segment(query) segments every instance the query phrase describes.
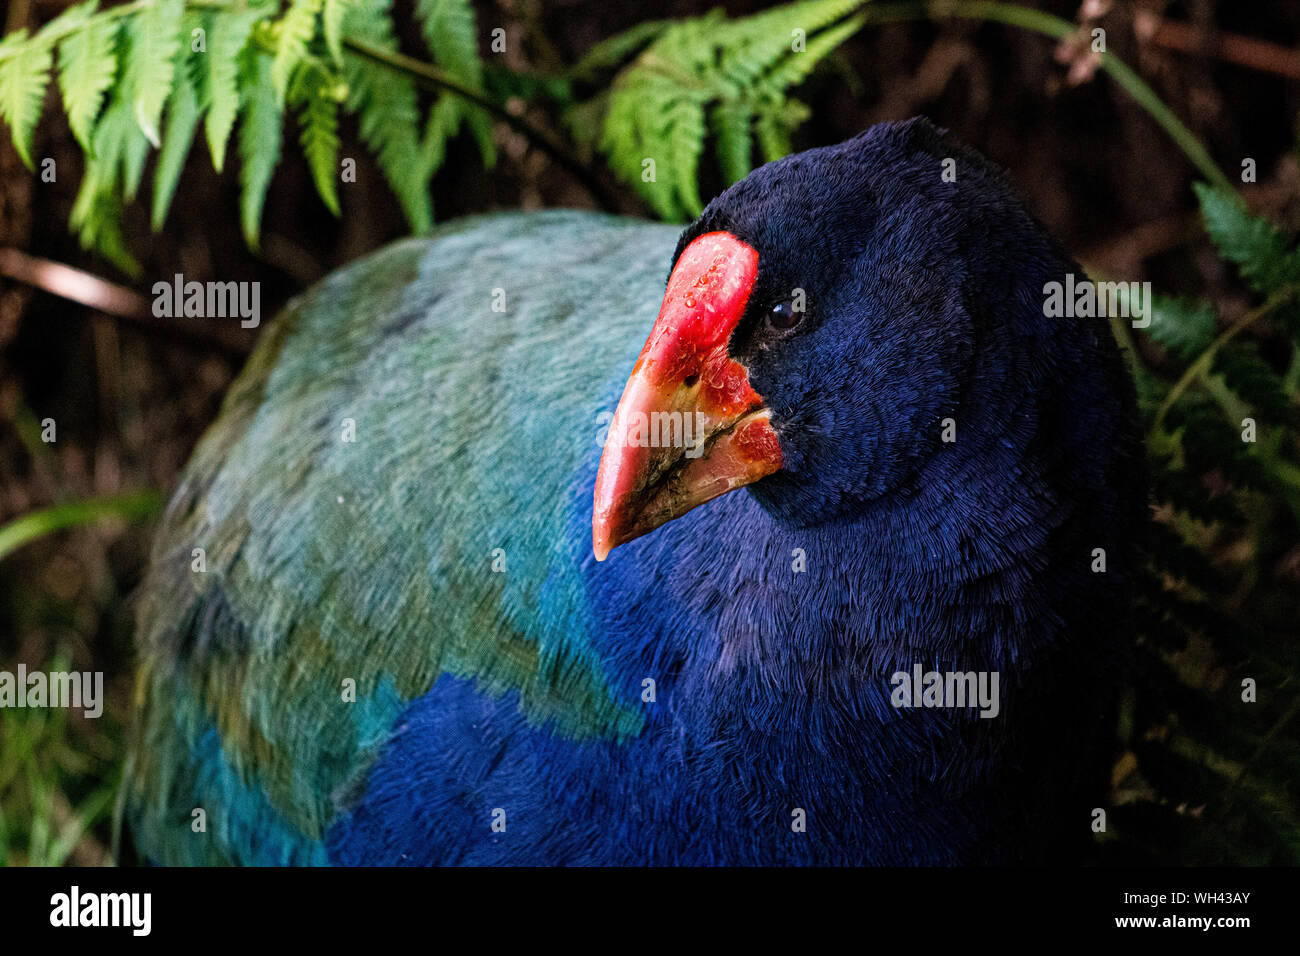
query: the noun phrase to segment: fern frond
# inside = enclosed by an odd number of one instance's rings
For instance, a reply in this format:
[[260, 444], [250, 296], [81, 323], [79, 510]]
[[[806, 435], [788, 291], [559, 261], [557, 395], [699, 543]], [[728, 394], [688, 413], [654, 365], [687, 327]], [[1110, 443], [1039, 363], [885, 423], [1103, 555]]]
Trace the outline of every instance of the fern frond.
[[[64, 106], [71, 130], [84, 151], [90, 154], [93, 126], [116, 73], [116, 41], [119, 25], [117, 19], [93, 18], [83, 29], [72, 31], [59, 43], [59, 83]], [[89, 0], [79, 8], [91, 13], [96, 9], [98, 0]]]
[[0, 63], [0, 115], [10, 127], [15, 147], [20, 157], [29, 170], [35, 170], [31, 152], [34, 130], [41, 113], [53, 57], [53, 45], [38, 34], [29, 40], [25, 28], [8, 35], [0, 44], [0, 51], [8, 54]]
[[681, 221], [691, 214], [691, 199], [698, 205], [699, 199], [694, 181], [698, 159], [703, 147], [705, 97], [698, 90], [694, 96], [687, 96], [670, 79], [654, 74], [626, 77], [622, 86], [612, 94], [600, 145], [609, 156], [611, 164], [647, 201], [659, 217], [669, 221]]
[[205, 134], [214, 169], [219, 173], [223, 167], [227, 143], [239, 110], [240, 95], [237, 81], [240, 57], [255, 25], [267, 15], [267, 7], [214, 12], [206, 18], [207, 46], [208, 52], [204, 66], [200, 73], [197, 93], [206, 107]]
[[748, 104], [740, 102], [718, 104], [710, 112], [710, 127], [717, 142], [716, 150], [725, 181], [729, 184], [744, 178], [752, 169], [753, 127], [753, 112]]
[[159, 0], [155, 4], [145, 7], [137, 14], [126, 21], [126, 31], [131, 39], [130, 55], [123, 60], [127, 66], [125, 82], [134, 106], [135, 118], [148, 140], [155, 148], [160, 146], [159, 123], [163, 108], [172, 89], [174, 55], [181, 45], [181, 25], [185, 0]]
[[1145, 331], [1155, 341], [1183, 361], [1190, 361], [1210, 346], [1214, 338], [1216, 318], [1213, 306], [1203, 301], [1156, 296], [1152, 304], [1150, 325]]
[[279, 104], [283, 106], [290, 81], [296, 68], [307, 55], [309, 46], [315, 37], [323, 0], [292, 0], [291, 5], [275, 26], [277, 31], [276, 50], [271, 72], [272, 84]]
[[663, 136], [669, 147], [669, 155], [679, 201], [687, 218], [693, 218], [701, 213], [704, 207], [699, 194], [697, 172], [699, 157], [703, 150], [706, 129], [705, 114], [703, 103], [693, 98], [684, 97], [677, 100], [665, 117], [666, 128]]
[[[114, 183], [124, 204], [133, 202], [140, 186], [151, 143], [147, 131], [140, 121], [140, 83], [145, 81], [145, 74], [163, 72], [155, 67], [145, 67], [140, 64], [156, 46], [152, 41], [157, 35], [156, 31], [145, 30], [138, 17], [126, 21], [119, 38], [119, 61], [121, 69], [113, 87], [109, 105], [99, 123], [104, 126], [112, 113], [112, 121], [101, 140], [98, 125], [93, 142], [97, 159], [104, 148], [105, 181]], [[170, 61], [165, 65], [169, 89], [173, 66]]]
[[483, 80], [483, 66], [479, 56], [475, 13], [468, 0], [417, 0], [416, 11], [421, 24], [423, 38], [436, 63], [457, 79], [476, 89], [481, 88]]
[[332, 61], [337, 65], [342, 65], [342, 29], [345, 14], [348, 6], [357, 0], [324, 0], [322, 11], [322, 30], [328, 52]]
[[140, 267], [130, 252], [122, 232], [123, 200], [123, 181], [129, 176], [137, 176], [137, 167], [142, 167], [148, 143], [135, 118], [133, 105], [127, 95], [125, 85], [119, 81], [94, 129], [91, 153], [88, 157], [81, 185], [70, 215], [70, 225], [77, 232], [82, 246], [98, 252], [127, 274], [138, 275]]
[[[427, 231], [432, 223], [432, 208], [428, 193], [428, 179], [418, 131], [420, 119], [415, 86], [408, 76], [391, 71], [375, 69], [363, 58], [344, 50], [345, 77], [349, 90], [348, 109], [359, 115], [359, 129], [362, 139], [375, 155], [381, 170], [400, 203], [413, 232]], [[397, 44], [390, 15], [391, 0], [369, 0], [365, 3], [349, 7], [344, 16], [344, 34], [378, 48], [395, 51]]]
[[441, 166], [445, 158], [447, 143], [455, 134], [460, 122], [461, 116], [458, 104], [453, 97], [445, 95], [439, 98], [430, 111], [421, 143], [422, 168], [432, 176]]
[[811, 112], [807, 106], [798, 100], [790, 99], [767, 104], [760, 110], [754, 129], [766, 162], [772, 162], [790, 153], [793, 149], [791, 138], [792, 131], [806, 121]]
[[245, 240], [250, 248], [257, 249], [259, 244], [261, 215], [270, 181], [281, 152], [282, 138], [282, 110], [271, 79], [272, 58], [249, 44], [244, 49], [239, 61], [239, 84], [242, 91], [238, 146], [241, 163], [240, 176], [240, 220]]
[[[865, 17], [854, 17], [827, 29], [808, 39], [803, 50], [788, 56], [767, 75], [761, 78], [756, 85], [761, 90], [771, 96], [779, 96], [786, 90], [803, 82], [818, 63], [864, 26]], [[836, 2], [835, 6], [844, 6]]]
[[1213, 372], [1222, 375], [1226, 386], [1250, 406], [1261, 417], [1276, 422], [1286, 422], [1292, 418], [1292, 406], [1287, 397], [1281, 377], [1263, 360], [1256, 345], [1251, 341], [1218, 350], [1214, 358]]
[[[615, 171], [641, 193], [661, 217], [679, 219], [698, 214], [703, 206], [697, 191], [698, 167], [708, 128], [717, 140], [718, 161], [729, 182], [741, 177], [750, 169], [753, 137], [757, 138], [767, 159], [775, 159], [791, 151], [790, 134], [809, 115], [806, 106], [788, 98], [788, 90], [804, 80], [817, 63], [863, 25], [862, 17], [847, 17], [866, 0], [805, 0], [742, 19], [727, 20], [720, 11], [664, 27], [628, 67], [619, 73], [610, 92], [600, 144]], [[655, 159], [658, 181], [647, 184], [641, 176], [645, 159]]]
[[[416, 9], [425, 42], [436, 63], [461, 84], [476, 92], [482, 92], [484, 77], [483, 64], [479, 54], [475, 11], [468, 0], [417, 0]], [[462, 118], [469, 123], [479, 146], [484, 165], [490, 168], [495, 162], [495, 150], [491, 136], [491, 118], [479, 107], [445, 92], [440, 99], [436, 113], [431, 113], [424, 137], [426, 155], [437, 157], [445, 152], [445, 142], [459, 131]], [[444, 142], [436, 147], [431, 141], [436, 136], [443, 136]], [[430, 176], [438, 169], [436, 165], [427, 169]], [[442, 106], [442, 100], [450, 100], [447, 106]]]
[[589, 81], [593, 80], [603, 72], [619, 66], [664, 32], [674, 22], [669, 20], [654, 20], [641, 23], [594, 45], [568, 72], [573, 79]]
[[[806, 77], [816, 63], [862, 25], [861, 19], [850, 20], [827, 32], [828, 40], [819, 42], [818, 32], [863, 5], [862, 0], [812, 0], [787, 5], [727, 24], [718, 40], [722, 49], [719, 65], [719, 76], [739, 90], [747, 90], [762, 85], [765, 77], [769, 93], [778, 94]], [[803, 50], [796, 50], [796, 30], [801, 31]]]
[[122, 231], [124, 207], [119, 195], [111, 189], [97, 188], [91, 180], [83, 179], [76, 204], [82, 208], [82, 224], [79, 230], [79, 238], [84, 248], [91, 249], [103, 256], [121, 271], [134, 277], [140, 274], [141, 266], [132, 253]]
[[180, 59], [174, 72], [174, 85], [167, 107], [162, 146], [154, 173], [154, 188], [151, 213], [151, 226], [154, 232], [160, 231], [164, 223], [193, 141], [200, 117], [200, 106], [193, 82]]
[[302, 128], [300, 142], [317, 190], [325, 204], [335, 216], [341, 215], [336, 185], [339, 147], [338, 126], [338, 103], [334, 96], [337, 80], [321, 63], [308, 61], [299, 68], [290, 87], [289, 104], [302, 108], [299, 115]]
[[1194, 186], [1210, 236], [1224, 258], [1238, 266], [1242, 276], [1257, 291], [1267, 295], [1277, 292], [1284, 286], [1300, 283], [1300, 255], [1281, 231], [1264, 219], [1251, 215], [1239, 197], [1232, 193], [1203, 183]]

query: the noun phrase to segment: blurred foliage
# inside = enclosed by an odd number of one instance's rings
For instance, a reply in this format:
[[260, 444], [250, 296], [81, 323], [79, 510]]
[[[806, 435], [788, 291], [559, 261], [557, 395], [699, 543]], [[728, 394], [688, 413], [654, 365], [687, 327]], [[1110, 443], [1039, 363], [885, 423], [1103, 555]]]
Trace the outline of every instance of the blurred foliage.
[[[1300, 864], [1300, 727], [1292, 722], [1300, 706], [1300, 684], [1296, 680], [1297, 605], [1289, 585], [1269, 578], [1267, 570], [1296, 545], [1300, 514], [1300, 450], [1297, 432], [1297, 399], [1300, 377], [1300, 248], [1272, 224], [1249, 213], [1235, 192], [1198, 183], [1196, 189], [1207, 231], [1219, 252], [1261, 302], [1228, 324], [1221, 334], [1210, 302], [1157, 298], [1145, 334], [1165, 353], [1157, 363], [1133, 362], [1141, 408], [1146, 421], [1155, 521], [1149, 544], [1150, 561], [1136, 609], [1140, 637], [1127, 732], [1128, 756], [1139, 771], [1129, 783], [1130, 802], [1116, 810], [1120, 859], [1168, 863], [1173, 847], [1187, 863]], [[1258, 343], [1279, 344], [1287, 360], [1280, 371], [1263, 358]]]
[[[109, 849], [95, 839], [92, 831], [108, 828], [120, 782], [125, 735], [119, 714], [106, 708], [101, 718], [79, 721], [76, 714], [60, 708], [9, 709], [0, 736], [0, 865], [60, 866], [65, 864], [98, 865], [109, 861]], [[50, 671], [68, 671], [70, 664], [66, 655], [58, 655], [49, 664]]]
[[[636, 188], [661, 218], [677, 222], [697, 216], [703, 209], [698, 183], [698, 164], [707, 134], [712, 133], [725, 180], [733, 183], [751, 172], [755, 136], [767, 162], [791, 153], [791, 132], [809, 116], [808, 107], [787, 95], [821, 60], [863, 25], [862, 17], [843, 18], [862, 4], [862, 0], [809, 0], [738, 20], [727, 20], [719, 9], [704, 16], [662, 26], [653, 40], [594, 102], [602, 111], [599, 144], [619, 176]], [[613, 63], [626, 38], [617, 36], [591, 54], [578, 66], [587, 72], [603, 58]], [[646, 160], [655, 160], [654, 176], [648, 180]]]
[[107, 498], [68, 502], [30, 513], [0, 527], [0, 559], [28, 542], [50, 533], [90, 523], [106, 517], [118, 517], [130, 520], [151, 516], [161, 505], [160, 495], [150, 491]]
[[[437, 98], [422, 121], [413, 76], [385, 59], [398, 48], [388, 0], [230, 0], [141, 0], [98, 11], [98, 0], [88, 0], [64, 12], [30, 37], [21, 29], [0, 41], [0, 107], [23, 161], [34, 170], [31, 143], [57, 50], [59, 86], [68, 120], [88, 160], [71, 222], [83, 241], [130, 275], [140, 268], [122, 233], [122, 206], [137, 197], [150, 149], [159, 151], [153, 179], [152, 227], [161, 229], [201, 122], [214, 169], [222, 169], [229, 140], [237, 126], [241, 172], [241, 221], [247, 242], [256, 247], [265, 197], [282, 150], [282, 115], [296, 113], [302, 150], [323, 203], [338, 216], [339, 114], [342, 109], [359, 117], [361, 139], [375, 156], [414, 231], [426, 230], [433, 220], [427, 185], [445, 157], [446, 143], [466, 122], [477, 137], [485, 165], [495, 161], [489, 121], [480, 107], [447, 91]], [[415, 6], [430, 55], [457, 89], [480, 94], [483, 77], [474, 12], [467, 0], [422, 0]]]
[[[161, 230], [201, 122], [215, 170], [221, 171], [231, 130], [238, 128], [242, 226], [246, 242], [256, 247], [266, 194], [283, 149], [283, 113], [296, 113], [300, 145], [322, 202], [337, 217], [340, 167], [339, 111], [358, 115], [361, 140], [375, 156], [413, 231], [425, 231], [433, 221], [428, 185], [445, 160], [448, 142], [467, 124], [488, 167], [495, 162], [490, 116], [512, 117], [504, 102], [488, 95], [470, 0], [419, 0], [414, 9], [432, 65], [400, 54], [390, 0], [140, 0], [99, 11], [98, 0], [84, 0], [30, 36], [22, 29], [0, 40], [0, 109], [23, 161], [34, 170], [30, 146], [57, 52], [58, 83], [67, 117], [88, 162], [70, 223], [82, 240], [132, 276], [140, 268], [121, 232], [122, 205], [136, 199], [151, 149], [159, 151], [153, 179], [151, 227]], [[551, 97], [566, 116], [575, 142], [557, 145], [516, 117], [512, 121], [568, 157], [600, 148], [618, 177], [635, 188], [660, 218], [683, 222], [702, 211], [698, 172], [706, 141], [712, 137], [724, 183], [735, 182], [751, 171], [756, 142], [766, 162], [790, 153], [792, 133], [810, 116], [807, 105], [789, 95], [821, 61], [868, 22], [943, 16], [995, 19], [1061, 39], [1074, 34], [1076, 25], [1040, 12], [1001, 3], [868, 3], [864, 0], [801, 0], [741, 19], [727, 19], [721, 10], [678, 21], [650, 21], [597, 45], [574, 67], [547, 83], [497, 75], [494, 89]], [[1203, 173], [1219, 184], [1225, 182], [1198, 142], [1133, 72], [1110, 55], [1102, 65], [1165, 128]], [[574, 86], [612, 72], [607, 85], [580, 99]], [[439, 90], [422, 115], [417, 83]]]

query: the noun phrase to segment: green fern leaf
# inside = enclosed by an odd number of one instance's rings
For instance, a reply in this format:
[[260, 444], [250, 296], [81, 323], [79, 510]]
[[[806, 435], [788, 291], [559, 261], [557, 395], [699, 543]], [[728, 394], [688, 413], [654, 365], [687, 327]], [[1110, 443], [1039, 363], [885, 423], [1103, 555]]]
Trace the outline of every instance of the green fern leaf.
[[161, 230], [193, 142], [200, 116], [200, 109], [196, 92], [187, 70], [178, 64], [175, 74], [174, 86], [168, 105], [162, 146], [154, 176], [154, 189], [151, 214], [151, 225], [154, 232]]
[[669, 156], [679, 204], [688, 218], [694, 218], [703, 211], [703, 204], [699, 195], [697, 169], [705, 138], [706, 126], [704, 105], [701, 101], [693, 98], [682, 98], [677, 101], [666, 116], [667, 127], [665, 138], [669, 146]]
[[127, 21], [126, 30], [131, 39], [130, 56], [123, 59], [127, 66], [125, 81], [133, 103], [136, 120], [148, 140], [155, 148], [160, 146], [159, 124], [163, 108], [172, 88], [174, 55], [181, 45], [180, 31], [184, 5], [183, 0], [159, 0]]
[[761, 110], [756, 121], [755, 131], [766, 162], [772, 162], [790, 153], [793, 149], [791, 133], [807, 119], [811, 112], [806, 105], [796, 100], [790, 99], [782, 102], [776, 102], [766, 106]]
[[339, 146], [338, 129], [338, 104], [332, 95], [337, 79], [317, 64], [304, 64], [295, 76], [289, 91], [289, 100], [292, 105], [301, 107], [300, 118], [302, 129], [300, 142], [319, 195], [333, 214], [339, 217], [340, 211], [336, 182]]
[[1209, 303], [1195, 300], [1155, 297], [1152, 305], [1150, 326], [1146, 329], [1147, 335], [1183, 361], [1190, 361], [1210, 346], [1214, 338], [1216, 319], [1214, 309]]
[[[476, 15], [472, 6], [467, 0], [418, 0], [416, 7], [426, 45], [437, 64], [463, 85], [476, 92], [483, 91], [484, 71], [478, 48]], [[435, 135], [448, 140], [459, 131], [462, 118], [468, 122], [478, 144], [484, 165], [490, 168], [495, 164], [495, 149], [491, 135], [491, 117], [478, 106], [445, 93], [441, 99], [451, 98], [452, 104], [444, 107], [440, 103], [437, 117], [432, 112], [423, 138], [428, 144]], [[428, 150], [434, 154], [445, 149], [445, 141], [440, 148]], [[429, 170], [430, 175], [437, 170], [434, 166]]]
[[0, 62], [0, 115], [10, 126], [14, 145], [20, 157], [29, 170], [35, 171], [31, 153], [34, 130], [42, 110], [45, 92], [53, 59], [52, 44], [38, 35], [28, 40], [26, 29], [20, 29], [6, 37], [0, 44], [0, 53], [7, 54]]
[[243, 235], [250, 248], [257, 249], [259, 245], [261, 215], [270, 181], [281, 152], [282, 140], [282, 109], [271, 78], [272, 59], [250, 45], [245, 47], [239, 62], [239, 85], [242, 91], [238, 147], [241, 162], [240, 177], [240, 216]]
[[760, 82], [760, 88], [770, 91], [770, 95], [778, 95], [804, 81], [817, 64], [863, 27], [865, 17], [855, 17], [821, 32], [810, 38], [801, 52], [793, 52]]
[[342, 30], [345, 12], [347, 7], [356, 0], [324, 0], [322, 11], [322, 30], [330, 57], [336, 65], [342, 65]]
[[440, 168], [445, 158], [447, 142], [454, 136], [460, 120], [459, 105], [452, 96], [445, 95], [439, 98], [430, 112], [421, 145], [421, 151], [423, 168], [431, 178]]
[[76, 202], [83, 210], [79, 238], [84, 248], [93, 250], [103, 256], [121, 271], [134, 277], [141, 273], [141, 266], [130, 250], [121, 227], [124, 215], [123, 203], [115, 191], [104, 189], [97, 190], [84, 179]]
[[483, 66], [478, 54], [477, 31], [475, 13], [468, 0], [417, 0], [416, 9], [425, 42], [438, 65], [457, 79], [476, 89], [480, 89], [483, 81]]
[[[116, 40], [119, 24], [117, 20], [100, 17], [91, 21], [82, 29], [67, 34], [59, 45], [59, 83], [64, 106], [72, 132], [84, 151], [90, 153], [93, 127], [116, 73]], [[90, 13], [95, 9], [98, 0], [91, 0], [82, 6]]]
[[[733, 87], [743, 90], [757, 86], [764, 75], [772, 74], [768, 84], [772, 93], [781, 92], [806, 76], [817, 62], [861, 26], [861, 19], [856, 19], [829, 31], [831, 42], [818, 42], [818, 32], [863, 5], [864, 0], [814, 0], [807, 2], [790, 4], [747, 18], [729, 23], [717, 39], [723, 49], [718, 72]], [[775, 72], [785, 68], [790, 79], [782, 84]], [[797, 43], [802, 43], [803, 50], [796, 49]]]
[[[142, 180], [151, 142], [144, 127], [140, 122], [140, 100], [137, 93], [145, 73], [160, 72], [155, 68], [141, 67], [140, 62], [154, 47], [149, 33], [136, 17], [126, 24], [119, 37], [121, 74], [112, 88], [110, 103], [99, 123], [104, 124], [110, 111], [115, 119], [104, 138], [107, 151], [104, 157], [108, 169], [104, 181], [114, 183], [122, 202], [128, 204], [134, 201]], [[100, 139], [97, 128], [93, 145], [98, 156]], [[172, 66], [169, 62], [166, 66], [170, 87]], [[124, 117], [129, 117], [132, 122], [124, 123]]]
[[201, 102], [206, 103], [205, 133], [214, 168], [218, 173], [222, 170], [229, 137], [239, 110], [240, 96], [237, 83], [240, 57], [255, 24], [266, 15], [266, 9], [250, 9], [216, 12], [207, 17], [206, 24], [208, 52], [205, 67], [201, 72], [198, 92]]
[[1269, 295], [1288, 285], [1300, 284], [1300, 254], [1293, 250], [1289, 239], [1271, 223], [1250, 214], [1240, 199], [1234, 194], [1199, 182], [1195, 187], [1209, 234], [1225, 259], [1237, 265], [1243, 277], [1258, 292]]
[[602, 73], [619, 66], [663, 33], [673, 22], [668, 20], [656, 20], [644, 22], [594, 45], [568, 73], [576, 80], [592, 81]]
[[[690, 211], [683, 203], [681, 177], [686, 176], [694, 184], [703, 135], [703, 110], [698, 93], [694, 103], [682, 95], [681, 88], [667, 78], [653, 74], [625, 76], [613, 91], [600, 147], [609, 154], [612, 166], [633, 185], [661, 219], [678, 222], [688, 217]], [[691, 141], [690, 131], [698, 132], [698, 137]], [[683, 147], [681, 155], [674, 155], [674, 149]], [[692, 109], [698, 114], [692, 123]]]
[[138, 275], [141, 268], [131, 253], [122, 233], [123, 208], [121, 183], [135, 157], [147, 151], [148, 143], [135, 119], [133, 105], [128, 97], [124, 83], [116, 83], [108, 104], [95, 126], [92, 142], [81, 184], [70, 215], [70, 226], [77, 232], [83, 248], [95, 250], [127, 274]]
[[752, 168], [753, 128], [753, 111], [746, 103], [721, 103], [710, 112], [710, 125], [717, 143], [716, 150], [725, 180], [728, 184], [736, 182], [748, 175]]
[[[753, 138], [757, 139], [768, 161], [789, 153], [791, 132], [810, 115], [807, 107], [787, 97], [787, 90], [804, 79], [816, 64], [863, 25], [862, 17], [846, 18], [866, 0], [808, 0], [729, 22], [720, 11], [664, 27], [632, 63], [618, 74], [610, 91], [599, 145], [617, 174], [638, 189], [661, 217], [675, 219], [698, 214], [703, 207], [698, 194], [698, 167], [709, 128], [717, 139], [718, 160], [728, 181], [734, 181], [750, 170]], [[645, 182], [645, 160], [655, 159], [657, 182]]]
[[1215, 353], [1213, 372], [1222, 374], [1227, 387], [1252, 407], [1259, 416], [1275, 422], [1286, 422], [1292, 418], [1292, 408], [1285, 391], [1281, 378], [1262, 358], [1256, 345], [1251, 342], [1239, 342], [1228, 348], [1221, 348]]
[[295, 69], [307, 55], [309, 46], [315, 37], [323, 0], [292, 0], [290, 7], [276, 25], [279, 31], [276, 43], [276, 50], [271, 75], [274, 90], [279, 104], [283, 106], [289, 83]]
[[[396, 196], [413, 231], [426, 232], [432, 225], [432, 208], [428, 193], [428, 178], [418, 130], [420, 120], [416, 90], [409, 77], [389, 70], [377, 69], [368, 61], [344, 50], [345, 76], [349, 90], [348, 109], [359, 115], [359, 130], [362, 140], [375, 155], [380, 168]], [[368, 0], [367, 3], [349, 7], [344, 16], [344, 34], [377, 48], [394, 51], [397, 47], [390, 14], [391, 0]]]

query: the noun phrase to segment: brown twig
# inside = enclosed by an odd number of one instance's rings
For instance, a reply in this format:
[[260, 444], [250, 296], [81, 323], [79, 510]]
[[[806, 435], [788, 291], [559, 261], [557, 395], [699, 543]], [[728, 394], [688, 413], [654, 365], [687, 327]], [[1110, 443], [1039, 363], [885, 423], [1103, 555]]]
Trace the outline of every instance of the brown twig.
[[143, 295], [83, 270], [50, 260], [32, 256], [13, 248], [0, 248], [0, 276], [18, 281], [124, 321], [191, 343], [199, 342], [237, 356], [247, 355], [251, 348], [251, 339], [238, 330], [216, 325], [206, 325], [183, 318], [161, 319], [153, 315], [149, 300]]
[[1175, 20], [1161, 19], [1147, 28], [1150, 32], [1149, 39], [1153, 44], [1183, 53], [1207, 56], [1244, 67], [1293, 79], [1300, 80], [1300, 53], [1282, 45], [1236, 34], [1211, 32]]

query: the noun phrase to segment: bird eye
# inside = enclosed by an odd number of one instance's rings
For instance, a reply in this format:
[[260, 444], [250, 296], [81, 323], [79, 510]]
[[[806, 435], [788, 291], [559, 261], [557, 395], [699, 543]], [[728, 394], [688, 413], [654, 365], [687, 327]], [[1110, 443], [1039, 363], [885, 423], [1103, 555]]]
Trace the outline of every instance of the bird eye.
[[786, 299], [774, 304], [765, 317], [765, 324], [770, 330], [778, 332], [787, 332], [795, 328], [803, 321], [806, 313], [802, 310], [796, 310], [793, 299]]

